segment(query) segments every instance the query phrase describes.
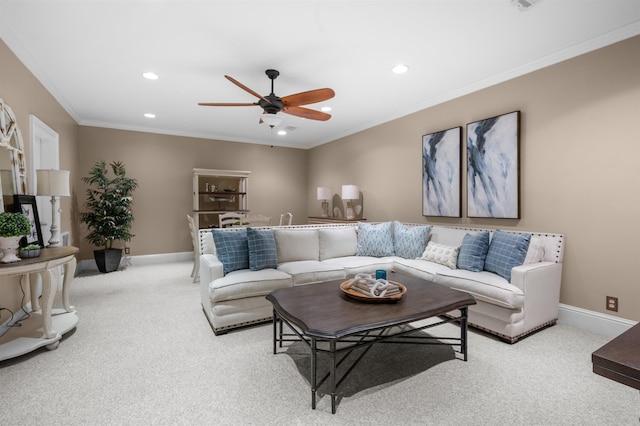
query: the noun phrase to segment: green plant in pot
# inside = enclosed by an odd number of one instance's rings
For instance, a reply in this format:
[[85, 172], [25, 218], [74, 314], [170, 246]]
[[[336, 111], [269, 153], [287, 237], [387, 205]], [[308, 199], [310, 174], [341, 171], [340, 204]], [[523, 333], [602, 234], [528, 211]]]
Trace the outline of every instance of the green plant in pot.
[[[128, 242], [135, 236], [130, 232], [134, 217], [131, 210], [133, 199], [132, 194], [138, 185], [137, 180], [126, 176], [126, 170], [124, 164], [118, 160], [107, 165], [105, 161], [99, 161], [90, 170], [88, 176], [82, 178], [83, 182], [90, 185], [86, 192], [87, 197], [84, 207], [88, 210], [80, 214], [81, 221], [87, 225], [89, 233], [85, 238], [94, 245], [102, 248], [94, 251], [94, 255], [98, 268], [102, 272], [109, 272], [117, 270], [122, 256], [122, 248], [113, 248], [114, 241]], [[110, 170], [113, 176], [109, 175]]]
[[0, 248], [3, 252], [3, 256], [0, 262], [7, 263], [20, 261], [20, 259], [17, 255], [20, 239], [24, 236], [29, 234], [31, 230], [31, 226], [29, 220], [24, 214], [20, 213], [2, 212], [4, 213], [0, 213]]

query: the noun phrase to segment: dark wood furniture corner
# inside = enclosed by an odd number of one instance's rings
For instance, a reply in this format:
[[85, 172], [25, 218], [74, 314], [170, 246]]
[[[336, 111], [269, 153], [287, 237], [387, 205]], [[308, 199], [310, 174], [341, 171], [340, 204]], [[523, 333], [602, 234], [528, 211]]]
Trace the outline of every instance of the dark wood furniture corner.
[[623, 384], [640, 390], [640, 324], [637, 324], [597, 350], [592, 354], [593, 372], [600, 375]]

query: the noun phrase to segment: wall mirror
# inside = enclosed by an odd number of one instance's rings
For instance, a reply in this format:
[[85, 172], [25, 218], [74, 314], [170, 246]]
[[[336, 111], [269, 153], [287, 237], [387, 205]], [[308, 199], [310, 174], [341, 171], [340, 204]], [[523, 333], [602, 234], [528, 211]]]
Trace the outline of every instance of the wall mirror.
[[9, 211], [13, 203], [13, 194], [26, 194], [28, 190], [27, 181], [27, 174], [23, 141], [21, 133], [16, 123], [16, 119], [14, 114], [10, 107], [0, 98], [0, 194], [2, 198], [2, 203], [0, 203], [0, 212], [5, 211]]

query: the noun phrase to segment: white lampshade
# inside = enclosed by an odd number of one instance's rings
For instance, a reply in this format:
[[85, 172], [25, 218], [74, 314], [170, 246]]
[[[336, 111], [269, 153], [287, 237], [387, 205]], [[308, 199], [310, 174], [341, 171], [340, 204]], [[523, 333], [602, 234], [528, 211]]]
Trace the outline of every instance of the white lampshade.
[[317, 200], [327, 200], [331, 199], [332, 193], [332, 192], [331, 188], [327, 187], [317, 187]]
[[64, 170], [56, 170], [51, 169], [47, 170], [36, 170], [37, 184], [37, 195], [56, 196], [70, 196], [69, 176], [71, 172]]
[[359, 190], [357, 185], [342, 185], [342, 199], [345, 200], [355, 200], [359, 199]]

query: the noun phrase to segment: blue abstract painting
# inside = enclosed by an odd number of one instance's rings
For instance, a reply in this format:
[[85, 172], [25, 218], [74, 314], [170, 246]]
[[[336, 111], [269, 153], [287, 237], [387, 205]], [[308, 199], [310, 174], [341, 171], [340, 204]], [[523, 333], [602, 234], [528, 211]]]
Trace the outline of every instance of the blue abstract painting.
[[457, 127], [446, 130], [424, 135], [422, 143], [423, 171], [423, 216], [461, 217], [461, 163], [462, 127]]
[[508, 218], [519, 218], [520, 213], [519, 204], [519, 131], [520, 111], [510, 113], [467, 124], [467, 217]]

